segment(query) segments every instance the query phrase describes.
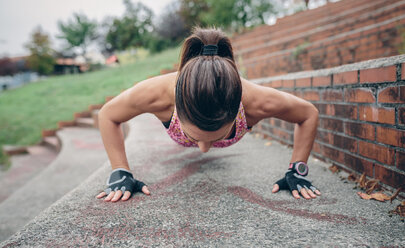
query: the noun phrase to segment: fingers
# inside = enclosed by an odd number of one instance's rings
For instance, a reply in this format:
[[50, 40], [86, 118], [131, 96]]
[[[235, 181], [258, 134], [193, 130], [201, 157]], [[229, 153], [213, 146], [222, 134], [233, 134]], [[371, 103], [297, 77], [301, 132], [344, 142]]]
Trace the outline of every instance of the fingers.
[[122, 196], [122, 201], [124, 201], [128, 200], [131, 195], [131, 192], [129, 191], [125, 191], [123, 198]]
[[306, 199], [311, 199], [311, 198], [308, 193], [306, 189], [302, 188], [300, 191], [301, 195]]
[[111, 191], [108, 195], [104, 200], [105, 202], [106, 200], [106, 202], [111, 200], [114, 196], [115, 195], [115, 191]]
[[272, 193], [275, 193], [279, 191], [279, 189], [280, 189], [278, 184], [274, 184], [272, 191]]
[[95, 197], [99, 199], [105, 196], [106, 194], [107, 196], [106, 192], [102, 191], [104, 192], [102, 192]]
[[321, 192], [319, 190], [315, 190], [315, 192], [317, 195], [321, 195]]
[[121, 190], [117, 190], [115, 193], [115, 194], [111, 201], [114, 202], [118, 201], [121, 197], [123, 194]]
[[312, 190], [307, 190], [308, 193], [311, 198], [316, 198], [316, 196]]
[[293, 190], [292, 193], [293, 197], [297, 199], [298, 199], [302, 198], [299, 196], [298, 190]]
[[150, 195], [150, 192], [147, 186], [146, 185], [142, 187], [142, 192], [147, 195]]

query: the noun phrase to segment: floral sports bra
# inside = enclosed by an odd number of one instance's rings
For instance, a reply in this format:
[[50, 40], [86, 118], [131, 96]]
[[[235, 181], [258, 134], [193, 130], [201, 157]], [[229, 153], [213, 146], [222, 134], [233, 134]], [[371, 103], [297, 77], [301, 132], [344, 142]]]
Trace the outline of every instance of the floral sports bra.
[[[222, 148], [227, 147], [239, 141], [246, 133], [251, 131], [251, 127], [248, 127], [247, 124], [244, 109], [241, 101], [235, 123], [236, 127], [235, 128], [234, 134], [232, 138], [222, 140], [214, 142], [211, 146], [218, 148]], [[184, 133], [181, 128], [180, 122], [177, 115], [176, 111], [176, 107], [174, 107], [174, 111], [171, 119], [170, 124], [168, 122], [167, 124], [163, 123], [166, 127], [168, 135], [177, 143], [183, 146], [188, 147], [198, 147], [197, 143], [189, 139]], [[169, 125], [169, 127], [166, 126]]]

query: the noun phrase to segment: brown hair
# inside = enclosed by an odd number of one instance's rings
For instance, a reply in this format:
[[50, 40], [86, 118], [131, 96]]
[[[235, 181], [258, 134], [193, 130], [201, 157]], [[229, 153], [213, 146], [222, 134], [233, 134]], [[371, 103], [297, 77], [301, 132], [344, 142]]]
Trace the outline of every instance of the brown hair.
[[[181, 60], [176, 87], [176, 98], [175, 102], [178, 115], [180, 120], [196, 125], [200, 129], [206, 131], [215, 131], [234, 120], [238, 112], [242, 94], [242, 89], [241, 80], [234, 59], [233, 52], [230, 40], [224, 33], [217, 29], [204, 29], [196, 27], [193, 32], [184, 42], [182, 47]], [[216, 45], [218, 49], [217, 55], [202, 55], [204, 45]]]

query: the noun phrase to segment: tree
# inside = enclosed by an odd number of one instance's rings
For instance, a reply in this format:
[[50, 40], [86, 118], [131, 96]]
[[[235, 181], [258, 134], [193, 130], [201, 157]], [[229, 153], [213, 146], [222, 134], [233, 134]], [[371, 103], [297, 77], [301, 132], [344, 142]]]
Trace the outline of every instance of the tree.
[[63, 39], [68, 43], [68, 49], [77, 48], [81, 48], [81, 53], [84, 57], [87, 51], [87, 47], [97, 38], [97, 23], [90, 20], [83, 14], [74, 13], [73, 20], [69, 20], [66, 24], [61, 21], [58, 22], [58, 26], [62, 34], [57, 37]]
[[133, 47], [146, 46], [148, 41], [148, 37], [149, 33], [153, 31], [153, 25], [152, 23], [153, 13], [151, 9], [139, 2], [134, 4], [129, 0], [124, 0], [124, 4], [126, 8], [126, 11], [122, 19], [116, 18], [113, 19], [109, 29], [106, 36], [106, 40], [107, 46], [110, 51], [119, 50], [124, 50], [128, 48]]
[[54, 68], [55, 61], [52, 55], [53, 51], [51, 47], [51, 43], [48, 35], [42, 31], [41, 27], [37, 27], [34, 31], [31, 36], [31, 41], [25, 45], [27, 49], [29, 49], [31, 55], [28, 58], [28, 67], [34, 71], [35, 71], [42, 75], [47, 75], [52, 73]]
[[209, 11], [209, 9], [210, 9], [208, 5], [207, 0], [180, 0], [180, 8], [178, 13], [182, 17], [188, 31], [190, 31], [193, 27], [197, 25], [200, 26], [206, 26], [203, 24], [205, 24], [202, 19], [202, 14]]
[[185, 23], [183, 19], [179, 14], [180, 6], [179, 2], [175, 1], [166, 6], [165, 11], [160, 17], [155, 26], [155, 30], [158, 35], [164, 39], [168, 39], [171, 43], [175, 43], [183, 39], [187, 35], [188, 31]]
[[202, 21], [205, 25], [211, 26], [213, 25], [220, 26], [225, 29], [231, 31], [239, 31], [244, 28], [265, 24], [266, 21], [271, 15], [276, 13], [274, 6], [267, 0], [207, 0], [209, 11], [202, 13], [200, 17]]

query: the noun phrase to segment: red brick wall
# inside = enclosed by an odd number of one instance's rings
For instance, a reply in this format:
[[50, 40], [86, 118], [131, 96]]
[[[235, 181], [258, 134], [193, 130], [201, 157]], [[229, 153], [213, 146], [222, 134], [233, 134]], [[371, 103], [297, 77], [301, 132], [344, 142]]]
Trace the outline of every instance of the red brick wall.
[[[318, 108], [320, 115], [320, 120], [312, 155], [350, 171], [365, 172], [367, 176], [379, 179], [383, 183], [395, 188], [402, 187], [405, 191], [405, 62], [405, 55], [401, 63], [372, 69], [362, 69], [337, 73], [332, 73], [326, 76], [312, 76], [305, 78], [266, 80], [263, 85], [285, 91], [312, 102]], [[293, 145], [293, 134], [294, 124], [272, 118], [261, 121], [254, 130], [262, 134], [269, 139], [274, 139], [288, 145]]]
[[[239, 66], [247, 78], [251, 79], [284, 74], [293, 72], [333, 67], [345, 64], [383, 57], [398, 55], [404, 52], [405, 42], [403, 37], [405, 33], [405, 2], [398, 0], [343, 0], [335, 3], [331, 3], [316, 9], [301, 12], [278, 20], [275, 25], [259, 27], [250, 32], [234, 36], [232, 40]], [[344, 84], [346, 78], [342, 78]]]

